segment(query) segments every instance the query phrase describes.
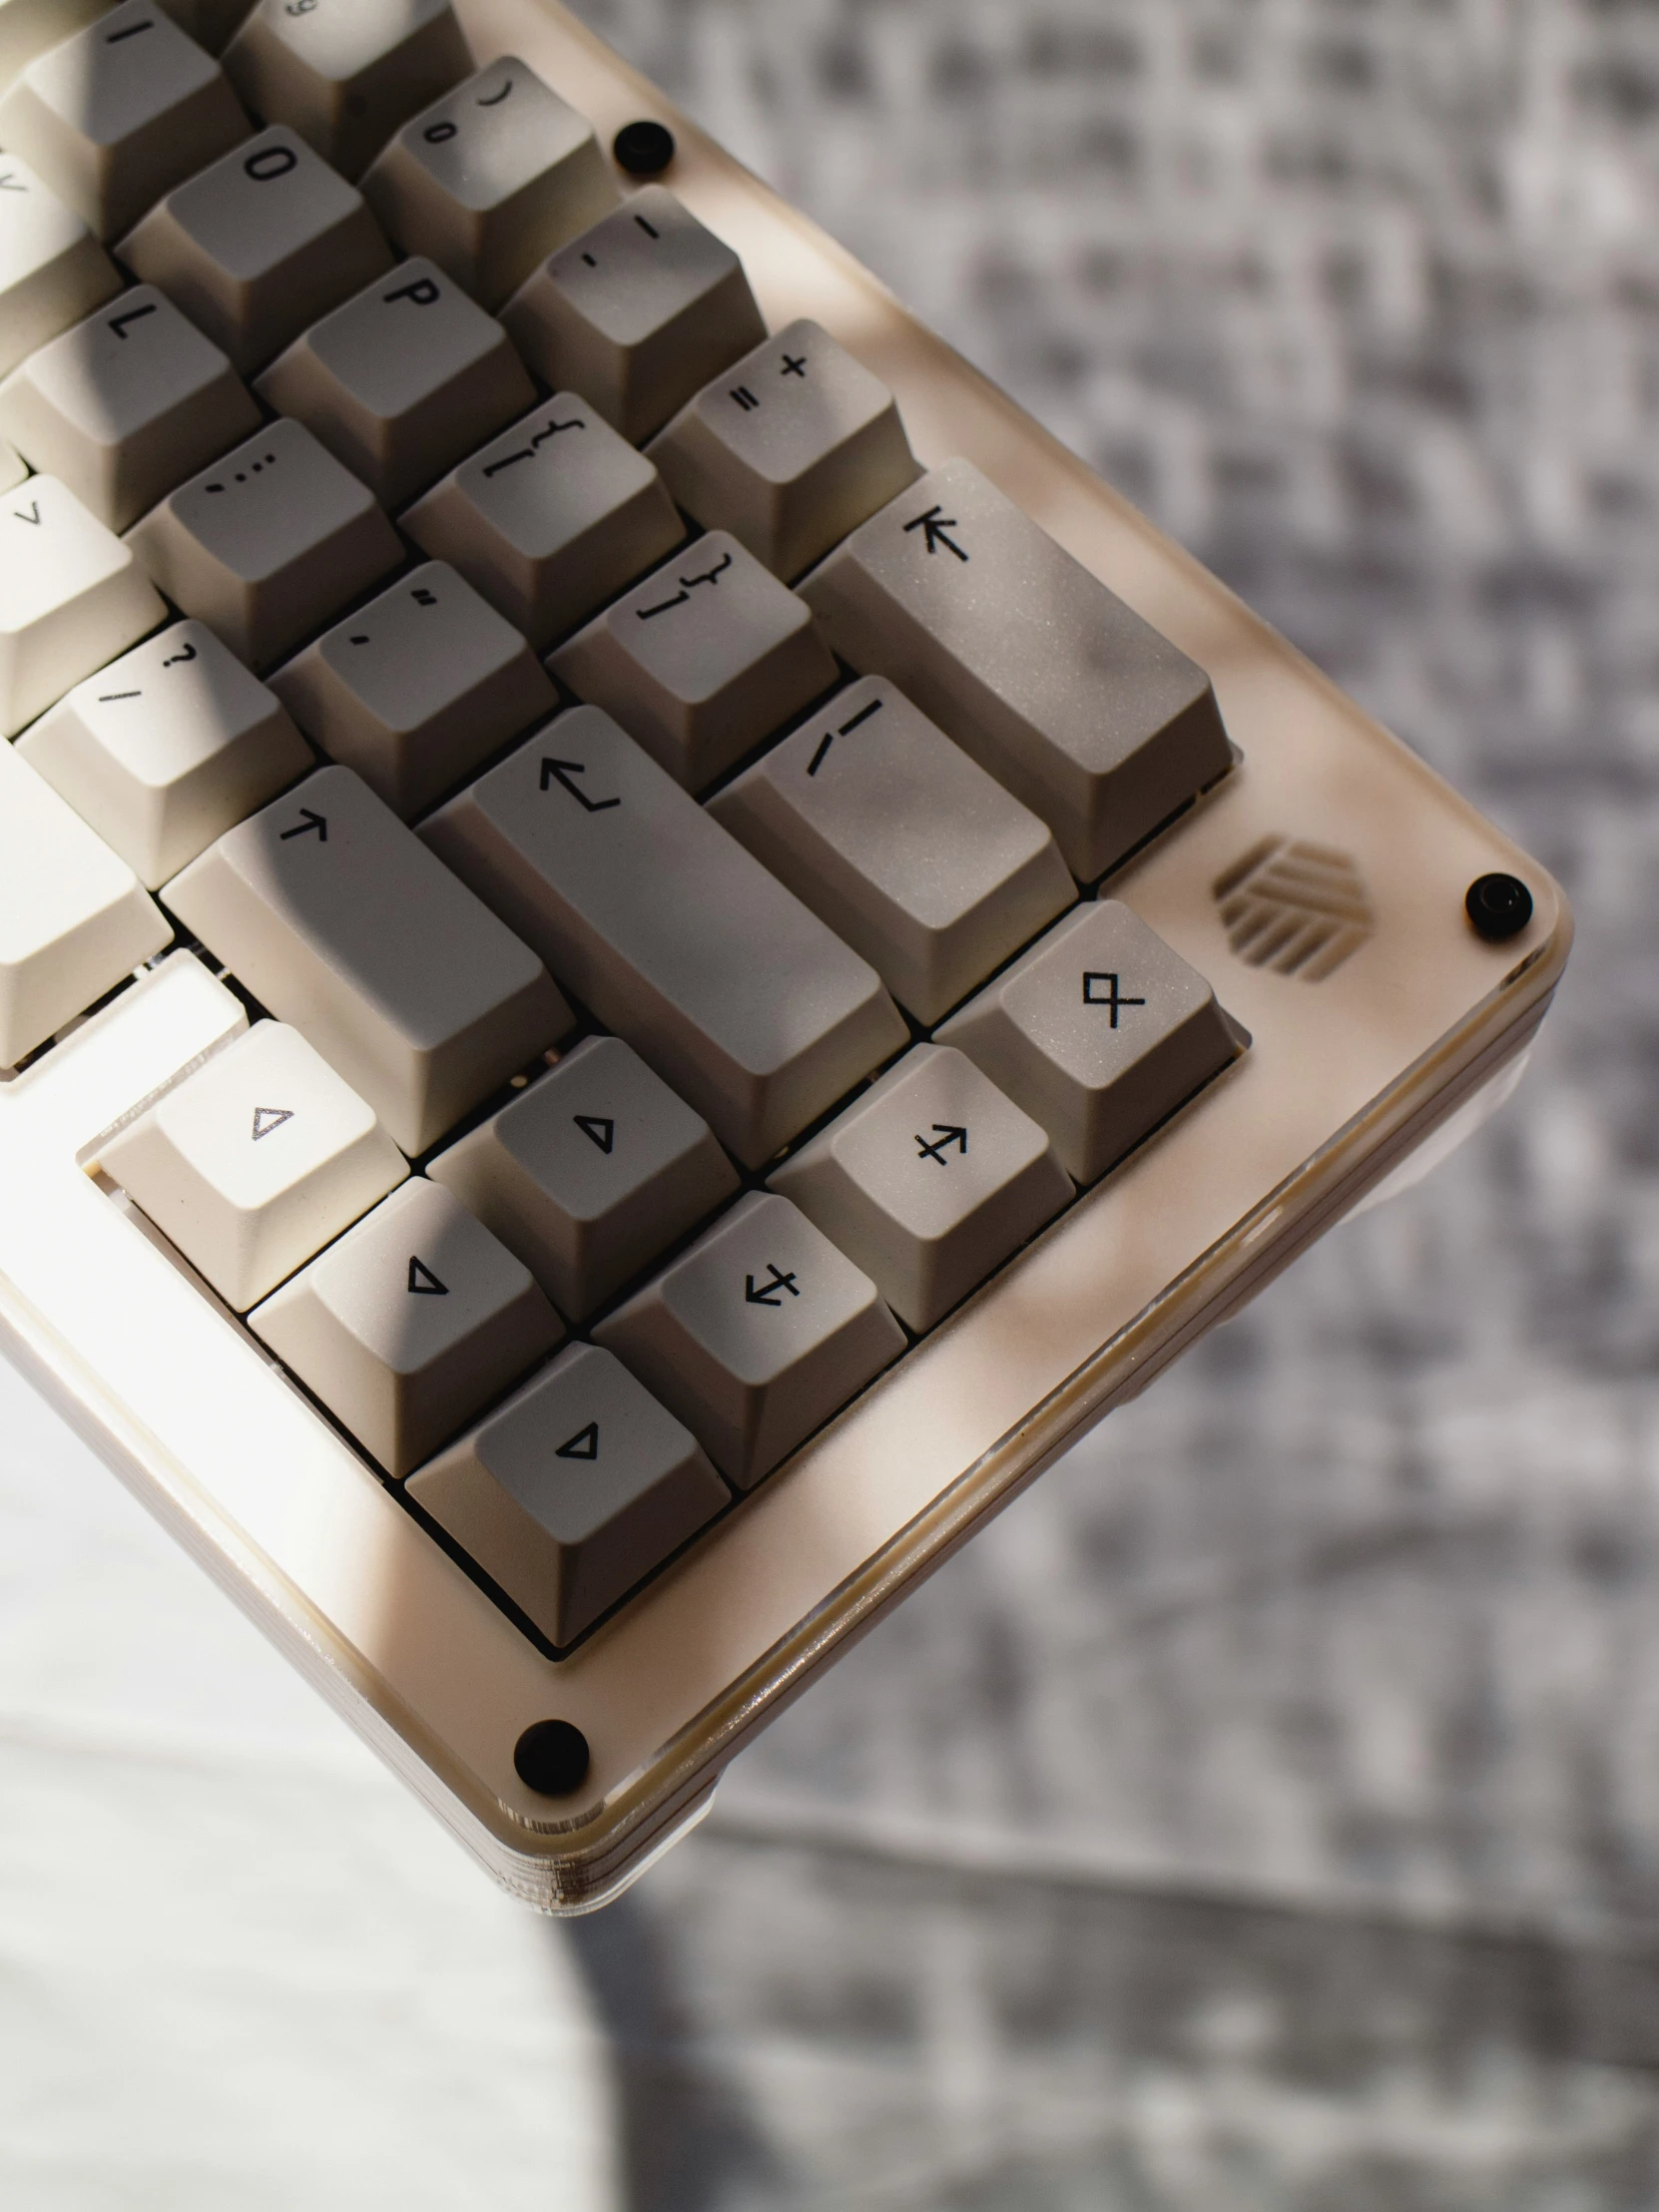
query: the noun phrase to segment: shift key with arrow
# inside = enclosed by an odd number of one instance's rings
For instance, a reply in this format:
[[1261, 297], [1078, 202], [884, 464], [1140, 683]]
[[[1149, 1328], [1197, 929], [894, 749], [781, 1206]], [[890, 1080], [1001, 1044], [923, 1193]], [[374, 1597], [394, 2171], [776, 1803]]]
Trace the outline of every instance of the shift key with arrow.
[[917, 1045], [835, 1121], [772, 1176], [768, 1187], [787, 1196], [872, 1278], [899, 1319], [918, 1333], [928, 1330], [1071, 1202], [1074, 1186], [1052, 1151], [1047, 1134], [961, 1052], [949, 1046]]
[[464, 1114], [569, 1031], [574, 1017], [537, 955], [441, 864], [353, 771], [331, 765], [222, 836], [164, 888], [165, 901], [249, 990], [280, 1019], [291, 1022], [366, 1100], [406, 1153], [424, 1152]]

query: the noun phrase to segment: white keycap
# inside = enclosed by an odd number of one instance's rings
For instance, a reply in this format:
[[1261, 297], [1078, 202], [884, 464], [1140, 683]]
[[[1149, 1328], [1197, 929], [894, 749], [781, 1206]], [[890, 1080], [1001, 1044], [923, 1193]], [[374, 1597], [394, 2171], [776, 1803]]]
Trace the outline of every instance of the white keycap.
[[407, 1493], [512, 1600], [551, 1645], [565, 1647], [731, 1502], [728, 1491], [689, 1431], [650, 1396], [615, 1358], [589, 1346], [574, 1346], [474, 1430], [407, 1482]]
[[272, 686], [309, 737], [330, 758], [354, 770], [405, 821], [424, 811], [520, 732], [555, 712], [557, 693], [523, 638], [447, 565], [430, 562], [409, 574], [318, 640], [272, 677]]
[[655, 468], [582, 400], [562, 392], [478, 451], [436, 485], [402, 517], [402, 528], [426, 551], [450, 561], [539, 649], [571, 629], [680, 544], [686, 528]]
[[397, 127], [472, 70], [472, 58], [448, 0], [259, 0], [225, 52], [225, 68], [250, 109], [268, 121], [289, 124], [344, 176], [356, 178]]
[[627, 1040], [708, 1122], [741, 1162], [757, 1167], [905, 1041], [904, 1024], [873, 972], [680, 790], [607, 716], [590, 708], [565, 715], [427, 821], [421, 834], [532, 945], [605, 1025]]
[[886, 674], [951, 737], [1050, 827], [1073, 873], [1086, 882], [1102, 874], [1230, 766], [1231, 751], [1208, 676], [1078, 563], [967, 461], [949, 460], [853, 534], [801, 588], [833, 648], [855, 668]]
[[0, 493], [10, 490], [23, 481], [28, 473], [28, 468], [22, 457], [9, 442], [0, 438]]
[[397, 508], [477, 445], [534, 403], [534, 388], [501, 327], [431, 264], [416, 259], [402, 264], [297, 338], [258, 379], [257, 389], [270, 406], [300, 420], [390, 508]]
[[410, 1179], [249, 1316], [249, 1325], [388, 1472], [401, 1477], [428, 1457], [492, 1399], [556, 1348], [564, 1333], [552, 1309], [524, 1267], [448, 1193], [426, 1180]]
[[152, 889], [158, 888], [226, 830], [311, 769], [314, 759], [280, 702], [202, 624], [189, 620], [168, 628], [82, 683], [17, 741], [17, 749]]
[[127, 291], [33, 355], [0, 385], [0, 425], [37, 468], [58, 476], [111, 529], [122, 531], [182, 480], [261, 426], [261, 411], [223, 352], [158, 291], [144, 285]]
[[110, 12], [31, 63], [0, 103], [0, 141], [20, 155], [104, 239], [120, 238], [163, 193], [249, 136], [252, 126], [219, 66], [152, 0], [122, 0]]
[[889, 683], [871, 677], [849, 687], [712, 801], [709, 811], [875, 968], [900, 1004], [924, 1024], [933, 1022], [1073, 901], [1076, 888], [1047, 828], [973, 763]]
[[814, 321], [798, 320], [719, 374], [651, 444], [650, 451], [678, 502], [706, 527], [727, 530], [782, 578], [798, 576], [920, 475], [890, 391]]
[[66, 487], [49, 475], [34, 475], [0, 498], [0, 736], [14, 735], [95, 668], [127, 648], [165, 617], [165, 607], [129, 548], [94, 517]]
[[351, 771], [329, 766], [224, 836], [166, 887], [167, 904], [277, 1018], [291, 1021], [372, 1104], [391, 1135], [411, 1154], [419, 1153], [571, 1026], [570, 1011], [536, 956], [446, 870]]
[[1218, 1004], [1210, 984], [1121, 902], [1104, 900], [1082, 905], [941, 1028], [938, 1037], [963, 1051], [1047, 1130], [1060, 1160], [1076, 1181], [1087, 1184], [1105, 1173], [1172, 1112], [1235, 1059], [1243, 1041]]
[[263, 1020], [207, 1062], [109, 1143], [98, 1166], [123, 1189], [235, 1311], [246, 1312], [407, 1176], [407, 1164], [370, 1109], [293, 1028]]
[[548, 385], [580, 391], [631, 443], [643, 443], [713, 377], [765, 339], [765, 323], [738, 256], [662, 187], [649, 185], [530, 275], [501, 314], [519, 350]]
[[32, 60], [105, 12], [111, 0], [0, 0], [0, 95]]
[[219, 54], [249, 13], [249, 0], [161, 0], [161, 5], [186, 33], [210, 53]]
[[701, 539], [594, 620], [551, 657], [548, 665], [581, 699], [605, 709], [688, 791], [701, 791], [835, 681], [835, 665], [805, 604], [732, 538], [716, 531]]
[[129, 532], [128, 541], [155, 580], [184, 611], [205, 621], [241, 658], [258, 668], [269, 667], [402, 562], [403, 549], [391, 524], [363, 485], [295, 421], [277, 420], [174, 492]]
[[172, 929], [126, 865], [12, 747], [0, 743], [0, 1067], [12, 1066], [170, 942]]
[[769, 1180], [769, 1188], [789, 1198], [870, 1277], [890, 1307], [913, 1331], [926, 1332], [1073, 1200], [1073, 1187], [1040, 1125], [1007, 1098], [958, 1050], [923, 1044], [912, 1051]]
[[618, 1037], [586, 1038], [520, 1096], [431, 1162], [427, 1173], [450, 1190], [525, 1263], [564, 1315], [579, 1323], [739, 1190], [739, 1179], [708, 1126]]
[[589, 121], [566, 104], [521, 60], [502, 57], [417, 116], [390, 140], [363, 179], [363, 190], [389, 235], [404, 253], [428, 257], [489, 309], [495, 309], [543, 258], [617, 206], [618, 192]]
[[245, 376], [253, 374], [313, 322], [393, 267], [393, 256], [363, 198], [291, 130], [275, 125], [177, 188], [150, 211], [121, 246], [123, 258], [141, 277], [160, 287], [219, 345]]
[[13, 367], [46, 341], [79, 320], [122, 289], [122, 277], [91, 231], [20, 159], [0, 153], [0, 374]]
[[690, 1429], [728, 1480], [747, 1490], [869, 1382], [904, 1350], [904, 1337], [870, 1280], [786, 1199], [751, 1193], [654, 1282], [594, 1329], [595, 1341], [615, 1354]]

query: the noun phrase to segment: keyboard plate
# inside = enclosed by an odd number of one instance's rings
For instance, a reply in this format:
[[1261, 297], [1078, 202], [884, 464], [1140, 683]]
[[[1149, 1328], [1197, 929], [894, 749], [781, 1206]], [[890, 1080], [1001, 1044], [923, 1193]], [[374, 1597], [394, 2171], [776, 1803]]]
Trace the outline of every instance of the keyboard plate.
[[[549, 1661], [431, 1540], [233, 1320], [147, 1240], [76, 1164], [76, 1154], [241, 1023], [241, 1008], [188, 957], [176, 956], [0, 1091], [0, 1337], [90, 1439], [505, 1884], [545, 1908], [580, 1911], [616, 1893], [701, 1806], [726, 1759], [826, 1661], [1100, 1415], [1264, 1282], [1523, 1045], [1544, 1011], [1571, 942], [1567, 906], [1547, 876], [1179, 550], [897, 306], [854, 263], [727, 158], [572, 20], [539, 0], [460, 0], [478, 58], [516, 51], [610, 136], [626, 120], [661, 117], [681, 145], [671, 187], [743, 256], [771, 326], [811, 313], [892, 387], [921, 461], [964, 453], [1149, 621], [1210, 672], [1244, 765], [1111, 880], [1111, 889], [1215, 985], [1256, 1046], [885, 1378], [562, 1662]], [[1260, 843], [1288, 837], [1345, 853], [1367, 884], [1373, 933], [1317, 984], [1236, 958], [1212, 886]], [[590, 1778], [569, 1802], [535, 1797], [514, 1774], [511, 1749], [524, 1726], [557, 1714], [584, 1729], [595, 1752]], [[1521, 874], [1535, 895], [1532, 923], [1506, 946], [1482, 944], [1462, 917], [1464, 887], [1489, 869]]]

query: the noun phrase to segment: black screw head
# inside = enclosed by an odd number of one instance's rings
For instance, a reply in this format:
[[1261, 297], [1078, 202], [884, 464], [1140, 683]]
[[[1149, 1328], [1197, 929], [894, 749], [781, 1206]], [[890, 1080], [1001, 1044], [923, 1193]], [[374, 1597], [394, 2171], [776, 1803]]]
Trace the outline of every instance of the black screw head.
[[1511, 939], [1526, 927], [1533, 915], [1533, 898], [1525, 884], [1509, 873], [1493, 872], [1481, 876], [1470, 885], [1465, 898], [1465, 908], [1469, 920], [1478, 935], [1487, 942], [1500, 943]]
[[661, 175], [675, 159], [676, 142], [671, 131], [661, 123], [651, 120], [639, 120], [621, 127], [613, 142], [613, 155], [619, 167], [632, 176], [646, 178]]
[[571, 1723], [552, 1718], [529, 1726], [519, 1738], [514, 1753], [515, 1770], [528, 1788], [542, 1796], [563, 1797], [575, 1792], [586, 1778], [590, 1765], [590, 1748], [584, 1734]]

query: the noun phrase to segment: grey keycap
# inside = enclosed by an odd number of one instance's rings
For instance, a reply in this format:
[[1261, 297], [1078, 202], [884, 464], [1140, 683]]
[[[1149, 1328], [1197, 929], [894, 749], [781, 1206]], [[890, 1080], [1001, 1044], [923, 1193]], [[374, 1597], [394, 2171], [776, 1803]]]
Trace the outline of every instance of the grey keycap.
[[652, 443], [650, 450], [678, 502], [706, 527], [729, 531], [781, 578], [798, 576], [920, 475], [890, 391], [815, 322], [801, 318], [722, 371]]
[[392, 267], [393, 255], [361, 195], [286, 126], [273, 126], [174, 190], [143, 217], [120, 250], [138, 276], [162, 289], [220, 346], [245, 375], [254, 373], [310, 324]]
[[233, 651], [256, 668], [267, 668], [402, 562], [403, 552], [396, 533], [365, 487], [298, 422], [277, 420], [171, 494], [128, 532], [128, 541], [156, 583], [187, 613], [204, 620]]
[[618, 190], [588, 120], [564, 102], [521, 59], [506, 55], [427, 108], [391, 139], [363, 178], [363, 190], [390, 235], [405, 253], [426, 256], [493, 311], [543, 258], [617, 206]]
[[427, 1172], [450, 1190], [523, 1261], [566, 1316], [581, 1321], [739, 1190], [739, 1178], [708, 1126], [618, 1037], [585, 1039], [528, 1090], [432, 1161]]
[[38, 346], [75, 323], [121, 289], [122, 277], [87, 225], [22, 162], [8, 154], [0, 159], [0, 373], [11, 369]]
[[409, 1495], [507, 1594], [555, 1646], [565, 1646], [730, 1503], [729, 1493], [693, 1437], [610, 1354], [578, 1345], [406, 1484]]
[[305, 331], [258, 378], [256, 389], [272, 408], [300, 420], [390, 508], [400, 507], [468, 452], [534, 403], [534, 388], [501, 327], [430, 262], [413, 259], [402, 264]]
[[224, 68], [246, 104], [265, 120], [290, 125], [345, 177], [356, 178], [396, 128], [469, 73], [473, 62], [449, 0], [259, 0], [224, 53]]
[[1227, 768], [1232, 756], [1206, 674], [1144, 622], [966, 461], [949, 460], [863, 526], [801, 587], [834, 649], [854, 667], [887, 674], [951, 737], [1050, 827], [1071, 869], [1084, 881], [1098, 876]]
[[529, 276], [501, 314], [522, 354], [550, 386], [580, 391], [626, 438], [638, 445], [661, 428], [706, 382], [765, 338], [765, 323], [738, 256], [661, 186], [647, 186]]
[[959, 1051], [924, 1044], [915, 1048], [811, 1143], [769, 1179], [769, 1188], [790, 1198], [872, 1278], [887, 1303], [912, 1330], [926, 1332], [1072, 1200], [1073, 1186], [1038, 1124], [1005, 1096]]
[[582, 400], [562, 391], [473, 454], [404, 514], [401, 526], [424, 550], [449, 561], [540, 650], [578, 624], [678, 546], [686, 527], [654, 466]]
[[938, 1030], [938, 1040], [957, 1046], [1046, 1128], [1061, 1162], [1079, 1183], [1092, 1183], [1237, 1056], [1242, 1038], [1220, 1008], [1210, 984], [1121, 902], [1104, 900], [1082, 905]]
[[417, 568], [316, 641], [271, 678], [272, 687], [323, 753], [357, 773], [405, 821], [428, 808], [518, 733], [555, 711], [557, 693], [523, 638], [449, 567], [436, 561]]
[[752, 1193], [651, 1284], [595, 1329], [595, 1341], [615, 1352], [692, 1431], [728, 1479], [748, 1490], [904, 1351], [904, 1336], [869, 1279], [786, 1198]]
[[218, 64], [150, 0], [121, 0], [121, 4], [33, 61], [0, 102], [0, 144], [22, 157], [103, 239], [118, 238], [164, 193], [250, 135], [252, 127]]
[[709, 803], [710, 812], [874, 966], [899, 1003], [923, 1023], [934, 1021], [1075, 899], [1075, 886], [1049, 830], [884, 680], [871, 678], [852, 685]]
[[739, 1160], [756, 1167], [904, 1042], [904, 1024], [874, 973], [688, 797], [603, 713], [586, 707], [565, 715], [429, 820], [422, 831], [437, 853], [531, 944], [607, 1026], [630, 1042], [707, 1120]]
[[472, 1107], [570, 1028], [570, 1011], [535, 954], [448, 873], [352, 771], [329, 766], [221, 838], [166, 888], [167, 903], [268, 1008], [300, 1031], [368, 1102], [406, 1153], [421, 1153]]
[[79, 685], [18, 740], [18, 750], [154, 890], [222, 833], [314, 767], [314, 757], [281, 704], [202, 623], [188, 620], [165, 629]]
[[552, 656], [548, 665], [579, 697], [608, 711], [686, 789], [699, 792], [835, 681], [835, 665], [806, 606], [729, 535], [712, 531], [613, 605]]
[[563, 1335], [557, 1316], [524, 1267], [448, 1192], [421, 1178], [410, 1179], [248, 1317], [250, 1326], [389, 1473], [401, 1477], [425, 1460], [493, 1398], [557, 1347]]
[[129, 290], [31, 356], [0, 385], [0, 427], [36, 468], [60, 477], [107, 526], [121, 532], [179, 483], [261, 426], [262, 412], [225, 354], [164, 295], [146, 284]]

